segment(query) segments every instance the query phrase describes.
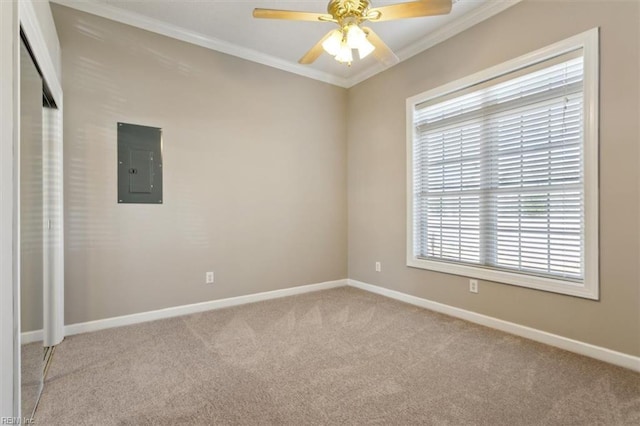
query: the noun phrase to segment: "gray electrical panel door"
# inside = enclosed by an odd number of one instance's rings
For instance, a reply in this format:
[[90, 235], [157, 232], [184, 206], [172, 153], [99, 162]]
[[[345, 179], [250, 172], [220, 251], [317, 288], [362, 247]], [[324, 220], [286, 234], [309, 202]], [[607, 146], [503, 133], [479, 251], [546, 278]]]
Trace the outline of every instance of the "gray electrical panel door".
[[124, 123], [118, 123], [118, 203], [143, 203], [162, 204], [162, 188], [162, 129], [158, 128]]

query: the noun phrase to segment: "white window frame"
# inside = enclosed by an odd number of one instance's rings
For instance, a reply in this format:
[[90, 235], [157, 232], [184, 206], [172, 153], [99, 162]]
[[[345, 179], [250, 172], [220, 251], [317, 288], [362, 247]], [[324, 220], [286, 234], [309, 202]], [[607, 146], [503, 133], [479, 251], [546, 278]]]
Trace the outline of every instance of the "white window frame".
[[[594, 28], [580, 34], [453, 82], [444, 85], [409, 98], [406, 102], [407, 166], [407, 266], [425, 269], [489, 281], [514, 285], [597, 300], [599, 299], [599, 253], [598, 148], [599, 126], [599, 28]], [[511, 272], [480, 266], [472, 266], [419, 258], [415, 255], [414, 240], [414, 218], [413, 157], [415, 133], [413, 118], [416, 105], [469, 87], [501, 76], [578, 49], [583, 49], [584, 67], [583, 153], [584, 165], [584, 281], [580, 282], [530, 275], [523, 272]]]

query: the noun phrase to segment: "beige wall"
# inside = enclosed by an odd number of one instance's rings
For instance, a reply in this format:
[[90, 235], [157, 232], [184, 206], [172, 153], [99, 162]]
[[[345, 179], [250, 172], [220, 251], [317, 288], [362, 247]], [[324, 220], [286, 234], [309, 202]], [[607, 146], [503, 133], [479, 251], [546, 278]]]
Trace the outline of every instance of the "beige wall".
[[[69, 324], [275, 289], [346, 278], [347, 267], [346, 192], [346, 90], [58, 6], [52, 5], [62, 47], [64, 97], [66, 250], [65, 323]], [[117, 121], [163, 127], [164, 205], [117, 204], [116, 147]], [[205, 285], [205, 271], [215, 271], [216, 284]]]
[[[525, 1], [508, 10], [349, 90], [348, 153], [349, 277], [443, 303], [634, 355], [640, 355], [639, 222], [639, 142], [640, 92], [639, 88], [640, 62], [640, 10], [638, 2], [540, 1]], [[601, 106], [600, 171], [601, 301], [594, 301], [490, 282], [481, 282], [479, 295], [468, 293], [468, 278], [406, 267], [406, 195], [405, 102], [406, 98], [545, 46], [597, 26], [601, 27]], [[374, 261], [382, 261], [382, 273], [374, 272]]]

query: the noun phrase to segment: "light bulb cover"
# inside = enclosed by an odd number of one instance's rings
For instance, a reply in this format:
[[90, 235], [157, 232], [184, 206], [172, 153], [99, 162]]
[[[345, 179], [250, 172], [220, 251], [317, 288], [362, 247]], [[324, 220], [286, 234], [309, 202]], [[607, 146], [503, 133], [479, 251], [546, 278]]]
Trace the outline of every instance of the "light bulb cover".
[[366, 35], [362, 29], [358, 25], [354, 24], [350, 24], [346, 29], [346, 34], [347, 42], [348, 46], [352, 49], [357, 49], [361, 48], [364, 43], [367, 43]]
[[375, 50], [375, 46], [372, 44], [365, 38], [363, 43], [362, 43], [358, 49], [359, 57], [360, 59], [364, 59], [366, 57]]
[[351, 49], [346, 42], [342, 42], [340, 46], [339, 52], [335, 55], [335, 58], [338, 62], [343, 63], [351, 63], [353, 60], [352, 50]]
[[342, 39], [342, 33], [338, 30], [334, 30], [331, 34], [322, 44], [323, 49], [332, 56], [336, 56], [339, 52], [341, 47]]

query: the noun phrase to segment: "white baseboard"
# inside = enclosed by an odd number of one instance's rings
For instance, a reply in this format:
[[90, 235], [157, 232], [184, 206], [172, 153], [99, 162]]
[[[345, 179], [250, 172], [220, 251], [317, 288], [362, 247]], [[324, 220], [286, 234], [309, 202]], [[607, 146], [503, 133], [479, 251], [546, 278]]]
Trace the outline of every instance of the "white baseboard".
[[21, 339], [20, 341], [21, 345], [41, 341], [43, 340], [43, 330], [41, 329], [39, 330], [38, 330], [26, 332], [21, 333]]
[[525, 326], [440, 303], [351, 279], [348, 279], [348, 285], [357, 288], [394, 299], [468, 321], [499, 330], [562, 349], [640, 372], [640, 357], [633, 356], [601, 347], [564, 337]]
[[331, 281], [276, 290], [198, 303], [173, 307], [140, 313], [68, 325], [64, 326], [66, 336], [112, 328], [179, 316], [251, 303], [328, 289], [347, 286], [347, 279]]
[[[350, 286], [417, 306], [516, 335], [636, 371], [640, 372], [640, 357], [633, 356], [521, 325], [404, 293], [351, 279], [338, 280], [259, 293], [180, 306], [87, 322], [68, 325], [64, 327], [66, 336], [105, 329], [202, 312], [256, 302], [344, 286]], [[42, 340], [42, 330], [21, 333], [21, 344]]]

